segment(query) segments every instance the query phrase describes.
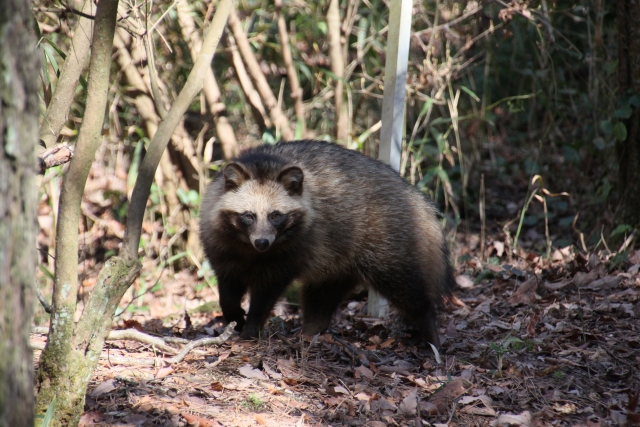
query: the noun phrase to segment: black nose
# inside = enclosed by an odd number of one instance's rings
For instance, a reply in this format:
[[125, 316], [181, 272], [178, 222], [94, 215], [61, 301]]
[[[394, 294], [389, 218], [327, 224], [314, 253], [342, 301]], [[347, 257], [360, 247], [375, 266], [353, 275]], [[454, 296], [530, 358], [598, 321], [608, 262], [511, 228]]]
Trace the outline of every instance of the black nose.
[[257, 250], [261, 252], [265, 251], [268, 249], [269, 245], [269, 240], [267, 239], [257, 239], [254, 241], [254, 245]]

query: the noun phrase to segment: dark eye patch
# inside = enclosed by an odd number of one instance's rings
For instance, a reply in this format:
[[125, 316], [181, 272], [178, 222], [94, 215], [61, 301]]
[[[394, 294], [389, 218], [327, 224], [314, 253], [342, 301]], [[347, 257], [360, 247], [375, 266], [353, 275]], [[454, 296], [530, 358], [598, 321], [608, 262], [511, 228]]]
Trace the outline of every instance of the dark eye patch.
[[250, 226], [255, 223], [256, 217], [252, 212], [245, 212], [239, 215], [239, 217], [241, 222], [246, 226]]
[[282, 225], [286, 221], [287, 217], [287, 215], [282, 213], [278, 211], [272, 211], [268, 216], [268, 218], [272, 225], [277, 228], [278, 227]]

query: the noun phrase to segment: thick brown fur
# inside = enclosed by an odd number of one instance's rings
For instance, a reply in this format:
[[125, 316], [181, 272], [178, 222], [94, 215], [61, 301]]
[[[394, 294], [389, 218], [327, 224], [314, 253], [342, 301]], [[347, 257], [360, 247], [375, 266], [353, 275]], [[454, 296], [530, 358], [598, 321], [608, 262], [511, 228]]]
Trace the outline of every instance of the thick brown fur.
[[[335, 144], [315, 141], [295, 141], [261, 146], [248, 150], [227, 166], [209, 187], [203, 199], [201, 210], [200, 238], [219, 282], [220, 303], [226, 321], [236, 321], [244, 337], [256, 336], [266, 320], [277, 299], [294, 279], [302, 283], [303, 333], [314, 334], [326, 329], [337, 306], [357, 284], [366, 283], [378, 290], [400, 311], [407, 321], [422, 332], [423, 341], [439, 344], [435, 317], [444, 297], [450, 295], [455, 284], [446, 243], [434, 206], [387, 165]], [[245, 321], [241, 301], [246, 292], [250, 292], [250, 307]]]

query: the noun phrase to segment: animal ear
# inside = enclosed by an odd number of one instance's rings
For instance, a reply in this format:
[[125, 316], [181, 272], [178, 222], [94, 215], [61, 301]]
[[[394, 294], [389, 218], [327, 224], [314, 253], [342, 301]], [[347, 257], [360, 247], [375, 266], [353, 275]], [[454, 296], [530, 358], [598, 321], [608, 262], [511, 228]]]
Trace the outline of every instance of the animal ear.
[[303, 172], [299, 167], [295, 166], [291, 166], [282, 170], [278, 176], [277, 181], [281, 183], [287, 191], [289, 195], [301, 195], [303, 190]]
[[241, 164], [237, 163], [230, 163], [225, 166], [223, 171], [224, 181], [224, 188], [225, 192], [233, 190], [237, 188], [250, 178], [249, 174], [245, 168]]

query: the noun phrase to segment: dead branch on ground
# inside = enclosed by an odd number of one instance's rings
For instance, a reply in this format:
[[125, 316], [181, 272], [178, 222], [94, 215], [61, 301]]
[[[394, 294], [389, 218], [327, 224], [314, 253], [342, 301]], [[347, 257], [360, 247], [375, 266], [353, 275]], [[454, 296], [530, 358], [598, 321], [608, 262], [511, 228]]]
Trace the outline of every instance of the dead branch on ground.
[[[182, 362], [187, 355], [193, 350], [199, 347], [214, 345], [220, 345], [228, 340], [233, 333], [236, 323], [232, 322], [226, 326], [223, 333], [216, 337], [207, 337], [195, 340], [196, 341], [181, 340], [181, 344], [185, 344], [181, 350], [176, 349], [166, 344], [165, 338], [152, 336], [139, 331], [135, 329], [117, 330], [112, 330], [109, 334], [105, 341], [131, 340], [152, 346], [166, 353], [174, 355], [174, 357], [167, 359], [163, 359], [169, 364], [174, 364]], [[118, 357], [116, 363], [127, 365], [155, 365], [156, 360], [122, 357]], [[47, 335], [50, 329], [44, 327], [37, 327], [32, 329], [32, 333]], [[45, 344], [38, 342], [31, 342], [31, 347], [40, 350], [44, 350]], [[113, 355], [103, 354], [99, 357], [103, 360], [108, 358], [111, 362], [115, 361]]]

